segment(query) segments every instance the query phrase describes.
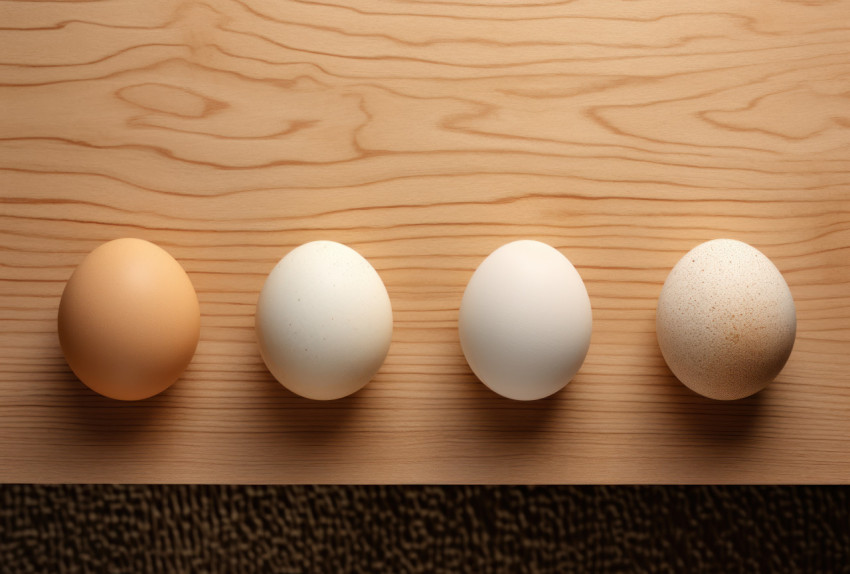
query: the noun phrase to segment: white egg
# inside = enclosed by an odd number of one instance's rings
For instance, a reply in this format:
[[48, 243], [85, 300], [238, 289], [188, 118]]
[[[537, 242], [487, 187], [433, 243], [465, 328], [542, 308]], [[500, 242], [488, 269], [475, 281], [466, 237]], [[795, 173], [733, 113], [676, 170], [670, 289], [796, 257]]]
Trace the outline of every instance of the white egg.
[[592, 327], [592, 313], [588, 293], [580, 276], [568, 259], [553, 247], [537, 241], [521, 240], [504, 245], [489, 255], [475, 271], [464, 292], [459, 315], [459, 332], [462, 349], [471, 369], [482, 382], [498, 394], [517, 400], [535, 400], [551, 395], [564, 387], [578, 371], [589, 349]]
[[748, 244], [730, 239], [716, 239], [699, 245], [687, 253], [673, 268], [665, 281], [657, 306], [656, 329], [662, 355], [675, 376], [693, 391], [710, 398], [725, 400], [744, 398], [761, 390], [776, 377], [787, 361], [794, 343], [796, 330], [796, 315], [793, 297], [781, 273], [765, 255]]
[[291, 391], [306, 398], [325, 400], [337, 399], [358, 391], [374, 376], [387, 355], [392, 337], [393, 322], [391, 304], [387, 291], [379, 275], [366, 259], [347, 246], [332, 241], [316, 241], [299, 246], [284, 257], [270, 273], [259, 296], [255, 319], [255, 327], [263, 360], [275, 378]]

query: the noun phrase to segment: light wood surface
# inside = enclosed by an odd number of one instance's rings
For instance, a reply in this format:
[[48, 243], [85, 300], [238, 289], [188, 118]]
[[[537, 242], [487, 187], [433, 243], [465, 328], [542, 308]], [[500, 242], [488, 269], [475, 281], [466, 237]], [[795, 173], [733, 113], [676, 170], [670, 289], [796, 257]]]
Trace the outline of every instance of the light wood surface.
[[[515, 1], [86, 0], [65, 2], [0, 1], [0, 480], [8, 482], [213, 482], [240, 483], [359, 482], [609, 483], [850, 482], [850, 2]], [[202, 340], [184, 377], [158, 398], [122, 404], [95, 395], [73, 377], [60, 352], [55, 326], [59, 296], [74, 267], [98, 244], [122, 236], [142, 237], [162, 245], [186, 267], [202, 301]], [[654, 332], [655, 302], [670, 267], [695, 244], [716, 237], [738, 237], [765, 252], [785, 274], [798, 306], [798, 337], [787, 367], [765, 393], [727, 404], [697, 397], [674, 379], [661, 358]], [[294, 397], [271, 378], [259, 358], [253, 330], [253, 308], [266, 274], [294, 245], [322, 238], [348, 243], [372, 262], [389, 288], [396, 326], [388, 359], [372, 383], [351, 398], [322, 404]], [[475, 268], [492, 249], [517, 238], [536, 238], [560, 248], [582, 273], [592, 300], [595, 332], [581, 372], [564, 391], [547, 400], [524, 404], [499, 398], [474, 379], [460, 351], [455, 321], [464, 286]]]

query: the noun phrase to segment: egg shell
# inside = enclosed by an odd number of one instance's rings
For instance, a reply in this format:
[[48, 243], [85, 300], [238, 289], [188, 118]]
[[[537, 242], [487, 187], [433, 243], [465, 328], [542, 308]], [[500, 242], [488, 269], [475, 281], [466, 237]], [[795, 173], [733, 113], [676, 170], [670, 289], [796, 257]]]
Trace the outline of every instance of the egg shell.
[[732, 239], [717, 239], [698, 245], [682, 257], [667, 277], [658, 301], [656, 321], [656, 328], [660, 349], [670, 369], [680, 381], [697, 393], [713, 399], [732, 400], [747, 397], [765, 388], [779, 373], [791, 354], [796, 334], [796, 313], [792, 294], [780, 271], [764, 254], [748, 244]]
[[67, 362], [79, 379], [96, 392], [119, 400], [136, 400], [150, 397], [166, 389], [179, 377], [193, 357], [200, 336], [200, 310], [197, 296], [188, 276], [179, 263], [163, 249], [147, 241], [133, 238], [122, 238], [105, 243], [89, 253], [75, 270], [64, 288], [58, 312], [58, 332], [61, 346]]
[[393, 327], [392, 309], [387, 291], [379, 275], [366, 259], [349, 247], [332, 241], [314, 241], [295, 248], [282, 259], [270, 273], [259, 296], [255, 318], [255, 327], [262, 358], [273, 376], [289, 390], [306, 398], [321, 400], [332, 400], [354, 393], [368, 383], [381, 366], [389, 350]]
[[504, 245], [493, 252], [479, 265], [466, 287], [459, 311], [459, 335], [463, 352], [472, 370], [483, 383], [498, 394], [517, 400], [535, 400], [551, 395], [564, 387], [578, 371], [589, 349], [592, 327], [592, 312], [588, 294], [580, 275], [566, 257], [553, 247], [539, 241], [521, 240]]

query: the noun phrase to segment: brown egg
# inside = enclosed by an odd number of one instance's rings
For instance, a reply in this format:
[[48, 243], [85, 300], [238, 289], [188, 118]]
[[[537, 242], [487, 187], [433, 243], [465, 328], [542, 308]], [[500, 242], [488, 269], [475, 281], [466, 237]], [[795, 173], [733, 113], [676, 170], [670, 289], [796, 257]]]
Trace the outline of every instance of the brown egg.
[[658, 342], [664, 358], [673, 374], [693, 391], [712, 399], [731, 400], [747, 397], [765, 388], [780, 372], [791, 354], [796, 334], [796, 310], [791, 292], [781, 273], [765, 255], [746, 243], [729, 239], [717, 239], [699, 245], [687, 253], [673, 268], [664, 284], [658, 303], [656, 319]]
[[93, 250], [74, 271], [63, 292], [58, 313], [58, 333], [64, 355], [73, 372], [90, 388], [105, 396], [122, 400], [139, 400], [155, 395], [173, 384], [193, 358], [200, 334], [200, 311], [197, 296], [189, 278], [179, 263], [160, 247], [142, 239], [126, 238], [108, 242]]

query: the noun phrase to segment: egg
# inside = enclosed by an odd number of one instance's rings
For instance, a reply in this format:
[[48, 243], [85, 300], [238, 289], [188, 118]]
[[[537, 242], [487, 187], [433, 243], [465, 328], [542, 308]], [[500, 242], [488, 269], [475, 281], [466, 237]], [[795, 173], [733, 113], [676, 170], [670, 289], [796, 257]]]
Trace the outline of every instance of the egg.
[[588, 352], [592, 329], [592, 314], [589, 296], [580, 275], [566, 257], [549, 245], [534, 240], [521, 240], [504, 245], [493, 252], [480, 264], [467, 284], [460, 306], [458, 324], [461, 348], [471, 369], [488, 388], [505, 397], [518, 400], [533, 400], [546, 397], [562, 389], [577, 373]]
[[796, 315], [792, 294], [780, 271], [764, 254], [748, 244], [733, 239], [716, 239], [697, 246], [682, 257], [669, 274], [663, 286], [657, 305], [656, 328], [659, 345], [665, 361], [675, 376], [688, 387], [699, 394], [713, 399], [730, 400], [747, 397], [765, 388], [779, 373], [788, 359], [795, 341]]
[[64, 288], [58, 311], [58, 334], [62, 350], [70, 367], [80, 380], [93, 390], [105, 396], [122, 400], [135, 400], [147, 398], [165, 390], [180, 376], [193, 357], [200, 336], [200, 310], [197, 295], [189, 278], [179, 263], [160, 247], [142, 239], [124, 238], [105, 243], [88, 254], [75, 270]]
[[393, 328], [392, 308], [386, 288], [377, 272], [368, 261], [350, 247], [331, 241], [314, 241], [292, 249], [271, 271], [260, 293], [255, 314], [255, 328], [262, 358], [272, 375], [290, 391], [309, 399], [328, 400], [340, 398], [356, 392], [370, 381], [384, 361], [390, 346]]

